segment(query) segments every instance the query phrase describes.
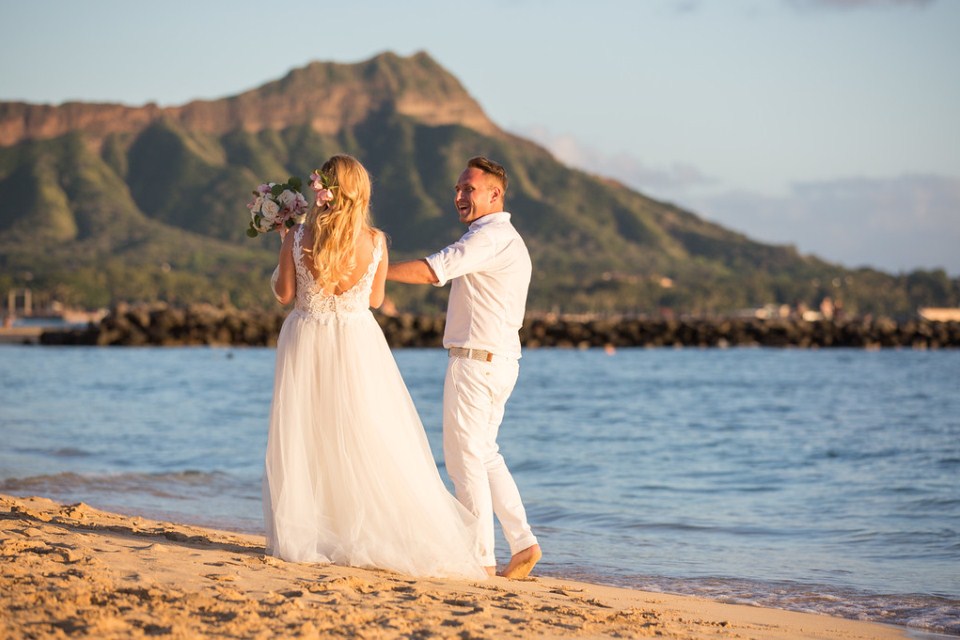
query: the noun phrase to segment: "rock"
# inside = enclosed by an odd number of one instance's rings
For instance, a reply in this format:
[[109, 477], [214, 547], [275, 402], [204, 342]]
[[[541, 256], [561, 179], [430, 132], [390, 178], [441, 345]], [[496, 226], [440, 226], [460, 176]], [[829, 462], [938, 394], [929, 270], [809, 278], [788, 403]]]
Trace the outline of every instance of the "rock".
[[[609, 318], [564, 318], [552, 315], [526, 317], [520, 332], [521, 343], [527, 347], [596, 348], [684, 346], [714, 347], [723, 346], [896, 348], [909, 346], [917, 349], [960, 347], [960, 324], [912, 319], [899, 323], [889, 318], [864, 318], [841, 321], [820, 320], [809, 322], [796, 318], [697, 318], [669, 319], [633, 317]], [[274, 346], [285, 316], [283, 311], [248, 311], [199, 303], [178, 309], [161, 303], [141, 306], [117, 305], [99, 324], [78, 330], [45, 331], [40, 338], [41, 344], [111, 345], [223, 345]], [[374, 314], [390, 347], [441, 347], [445, 322], [443, 316], [386, 315]]]

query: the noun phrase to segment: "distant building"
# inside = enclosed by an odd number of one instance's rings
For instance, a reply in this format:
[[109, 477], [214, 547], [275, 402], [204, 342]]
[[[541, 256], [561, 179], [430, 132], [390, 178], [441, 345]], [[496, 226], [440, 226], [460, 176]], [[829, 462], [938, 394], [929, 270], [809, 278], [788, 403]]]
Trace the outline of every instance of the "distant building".
[[960, 308], [942, 308], [922, 307], [918, 309], [918, 315], [924, 320], [936, 322], [945, 322], [960, 321]]

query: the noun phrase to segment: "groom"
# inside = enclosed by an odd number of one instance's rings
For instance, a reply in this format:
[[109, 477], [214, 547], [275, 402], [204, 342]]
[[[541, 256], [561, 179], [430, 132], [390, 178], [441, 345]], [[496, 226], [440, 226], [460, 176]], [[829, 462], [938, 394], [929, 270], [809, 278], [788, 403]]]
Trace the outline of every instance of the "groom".
[[519, 492], [495, 441], [506, 404], [518, 377], [520, 352], [519, 336], [531, 274], [531, 262], [525, 245], [503, 208], [508, 179], [503, 166], [483, 157], [470, 158], [457, 183], [455, 203], [461, 222], [470, 226], [459, 241], [423, 259], [389, 264], [387, 278], [399, 282], [440, 286], [452, 281], [443, 344], [450, 351], [444, 387], [443, 436], [445, 463], [460, 502], [480, 519], [482, 561], [490, 575], [495, 575], [493, 513], [498, 517], [513, 555], [502, 575], [508, 578], [525, 578], [543, 555], [529, 526]]

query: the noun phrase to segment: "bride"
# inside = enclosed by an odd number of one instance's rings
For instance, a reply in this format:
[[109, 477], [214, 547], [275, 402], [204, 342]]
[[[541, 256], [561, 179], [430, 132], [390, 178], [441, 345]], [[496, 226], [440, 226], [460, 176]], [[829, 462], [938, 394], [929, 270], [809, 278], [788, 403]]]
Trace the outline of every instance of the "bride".
[[476, 519], [448, 492], [438, 473], [421, 422], [381, 330], [370, 310], [383, 302], [388, 257], [384, 234], [370, 225], [370, 179], [362, 164], [348, 155], [332, 156], [314, 176], [318, 200], [304, 222], [284, 234], [273, 291], [283, 305], [296, 300], [279, 333], [263, 487], [267, 553], [289, 561], [330, 563], [388, 569], [418, 576], [484, 578], [487, 574], [479, 560]]

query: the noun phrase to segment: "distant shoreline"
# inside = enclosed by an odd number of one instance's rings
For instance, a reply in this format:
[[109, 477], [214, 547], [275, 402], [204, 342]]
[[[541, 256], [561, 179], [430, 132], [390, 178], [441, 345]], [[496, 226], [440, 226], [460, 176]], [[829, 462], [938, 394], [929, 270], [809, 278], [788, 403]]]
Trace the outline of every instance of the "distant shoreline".
[[[713, 348], [742, 347], [845, 348], [881, 349], [887, 348], [935, 349], [960, 347], [960, 322], [933, 321], [920, 318], [900, 322], [884, 317], [806, 320], [800, 317], [620, 318], [544, 315], [527, 317], [519, 336], [525, 348], [559, 347], [564, 348], [694, 347]], [[158, 305], [117, 306], [99, 322], [82, 327], [16, 327], [0, 329], [0, 344], [82, 345], [101, 346], [274, 346], [286, 312], [245, 311], [198, 303], [181, 308]], [[375, 315], [391, 347], [442, 348], [444, 318], [436, 316], [386, 315]]]

